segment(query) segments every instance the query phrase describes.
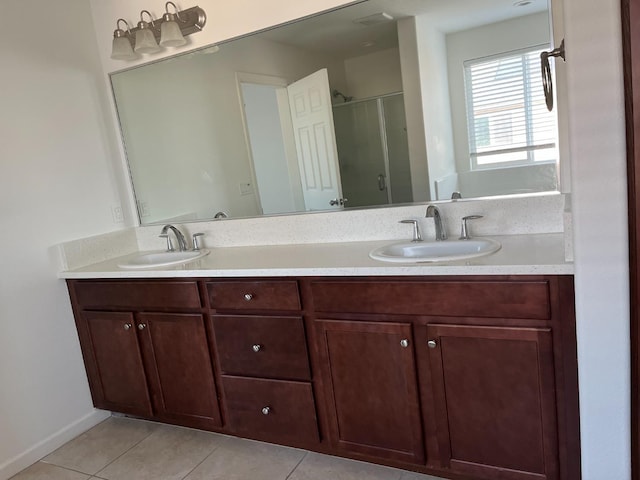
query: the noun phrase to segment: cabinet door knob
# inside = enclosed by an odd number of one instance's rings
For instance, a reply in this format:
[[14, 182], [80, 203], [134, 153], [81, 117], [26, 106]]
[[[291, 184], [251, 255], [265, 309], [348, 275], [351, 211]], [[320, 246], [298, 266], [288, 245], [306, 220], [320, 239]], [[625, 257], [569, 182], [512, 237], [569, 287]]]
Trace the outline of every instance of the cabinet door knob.
[[427, 343], [428, 347], [432, 349], [435, 349], [437, 347], [437, 343], [436, 340], [429, 340]]
[[140, 330], [144, 330], [146, 328], [146, 324], [142, 323], [140, 324], [138, 324], [138, 329]]
[[133, 326], [129, 323], [125, 323], [127, 324], [124, 324], [124, 330], [128, 330]]
[[266, 406], [262, 408], [261, 411], [263, 415], [269, 415], [271, 411], [271, 407], [267, 406]]
[[409, 345], [409, 341], [407, 339], [403, 339], [400, 341], [400, 345], [404, 348], [407, 348]]
[[247, 301], [251, 301], [253, 298], [253, 294], [249, 293], [245, 293], [247, 294], [244, 294], [244, 299]]
[[255, 344], [252, 346], [252, 350], [257, 353], [258, 352], [260, 351], [262, 347], [261, 346], [260, 344]]

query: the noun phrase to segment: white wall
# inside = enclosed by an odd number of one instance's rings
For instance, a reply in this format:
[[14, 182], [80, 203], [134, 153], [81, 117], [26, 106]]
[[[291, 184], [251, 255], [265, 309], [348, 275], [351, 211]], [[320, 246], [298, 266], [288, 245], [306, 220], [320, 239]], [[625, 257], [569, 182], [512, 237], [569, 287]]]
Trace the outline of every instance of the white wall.
[[422, 107], [423, 103], [423, 94], [420, 75], [419, 51], [417, 39], [418, 31], [416, 17], [407, 17], [397, 21], [399, 46], [407, 127], [407, 137], [409, 152], [411, 176], [412, 195], [415, 202], [428, 202], [431, 198], [427, 151], [425, 120]]
[[[93, 36], [89, 6], [84, 0], [62, 0], [54, 2], [22, 0], [3, 3], [0, 18], [0, 56], [3, 60], [0, 80], [0, 161], [3, 169], [0, 178], [0, 218], [4, 227], [0, 244], [0, 399], [0, 479], [5, 479], [103, 418], [105, 414], [93, 410], [65, 284], [58, 279], [48, 256], [48, 247], [59, 242], [115, 229], [110, 208], [119, 202], [111, 156], [115, 134], [109, 118], [105, 117], [107, 99], [101, 78], [101, 69]], [[24, 22], [17, 20], [29, 18], [29, 32], [25, 35]]]
[[447, 60], [447, 50], [444, 35], [433, 22], [427, 14], [416, 17], [416, 22], [418, 46], [418, 56], [422, 93], [422, 109], [424, 117], [424, 122], [430, 184], [431, 198], [435, 198], [435, 181], [448, 176], [456, 172], [451, 116], [450, 96], [447, 71], [445, 67]]
[[565, 27], [567, 50], [568, 97], [564, 104], [569, 108], [573, 215], [576, 279], [576, 294], [583, 480], [630, 479], [630, 385], [628, 252], [625, 144], [620, 24], [620, 2], [616, 0], [565, 0]]
[[368, 98], [402, 91], [402, 75], [398, 48], [392, 48], [360, 56], [346, 59], [344, 63], [347, 88], [344, 94], [359, 99]]

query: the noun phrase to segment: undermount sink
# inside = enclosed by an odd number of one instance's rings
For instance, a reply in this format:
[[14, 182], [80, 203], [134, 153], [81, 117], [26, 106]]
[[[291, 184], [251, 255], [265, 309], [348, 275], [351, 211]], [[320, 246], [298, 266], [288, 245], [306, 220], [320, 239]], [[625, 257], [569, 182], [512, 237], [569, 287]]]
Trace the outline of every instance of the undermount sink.
[[134, 269], [149, 268], [185, 264], [201, 258], [209, 254], [209, 250], [202, 249], [194, 251], [177, 251], [151, 252], [141, 253], [134, 256], [130, 257], [118, 264], [118, 268], [129, 269]]
[[486, 238], [474, 238], [467, 240], [451, 240], [427, 242], [413, 242], [409, 241], [390, 244], [372, 250], [369, 255], [372, 259], [386, 262], [409, 263], [428, 262], [451, 261], [468, 259], [488, 255], [497, 251], [501, 248], [501, 244], [494, 240]]

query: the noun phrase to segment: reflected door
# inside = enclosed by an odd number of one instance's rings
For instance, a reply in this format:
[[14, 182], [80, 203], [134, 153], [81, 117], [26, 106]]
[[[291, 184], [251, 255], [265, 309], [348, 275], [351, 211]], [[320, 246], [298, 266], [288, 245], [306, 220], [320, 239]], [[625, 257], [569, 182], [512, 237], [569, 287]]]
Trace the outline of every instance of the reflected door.
[[339, 157], [340, 171], [344, 195], [349, 199], [349, 206], [354, 207], [390, 204], [388, 181], [389, 176], [385, 160], [385, 149], [378, 100], [373, 99], [342, 105], [335, 105], [334, 110], [334, 120]]
[[241, 82], [240, 86], [242, 97], [246, 131], [251, 154], [252, 163], [257, 185], [257, 190], [261, 213], [266, 214], [274, 214], [297, 211], [299, 207], [296, 201], [296, 186], [292, 180], [298, 181], [298, 168], [295, 164], [295, 178], [288, 160], [287, 147], [282, 122], [282, 110], [289, 118], [289, 107], [285, 94], [283, 107], [278, 92], [283, 88], [276, 85], [249, 83]]
[[330, 93], [327, 70], [323, 69], [295, 82], [287, 87], [289, 98], [292, 122], [300, 171], [305, 210], [324, 210], [332, 208], [340, 209], [343, 205], [342, 193]]

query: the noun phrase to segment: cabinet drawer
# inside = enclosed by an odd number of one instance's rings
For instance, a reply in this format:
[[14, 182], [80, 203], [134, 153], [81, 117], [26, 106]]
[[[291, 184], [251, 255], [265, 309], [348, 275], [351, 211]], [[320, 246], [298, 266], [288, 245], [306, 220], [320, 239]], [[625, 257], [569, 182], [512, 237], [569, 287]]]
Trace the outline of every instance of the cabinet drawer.
[[116, 308], [139, 309], [152, 309], [161, 310], [191, 308], [196, 309], [201, 307], [197, 283], [193, 281], [91, 281], [73, 283], [78, 304], [84, 308], [94, 308], [109, 309]]
[[239, 316], [241, 315], [228, 316], [212, 315], [216, 341], [216, 345], [221, 371], [226, 374], [231, 374], [299, 380], [310, 380], [310, 372], [304, 329], [302, 318], [294, 317]]
[[251, 379], [229, 376], [222, 376], [222, 384], [226, 401], [228, 425], [233, 433], [264, 439], [304, 445], [319, 442], [319, 435], [311, 383], [256, 379]]
[[382, 282], [348, 281], [316, 281], [311, 284], [315, 311], [322, 312], [401, 314], [443, 316], [546, 319], [550, 318], [550, 300], [549, 285], [546, 280], [516, 281], [503, 280], [489, 281], [439, 281], [386, 281]]
[[207, 289], [211, 308], [218, 309], [251, 310], [300, 310], [300, 304], [297, 281], [227, 281], [225, 282], [207, 282]]

